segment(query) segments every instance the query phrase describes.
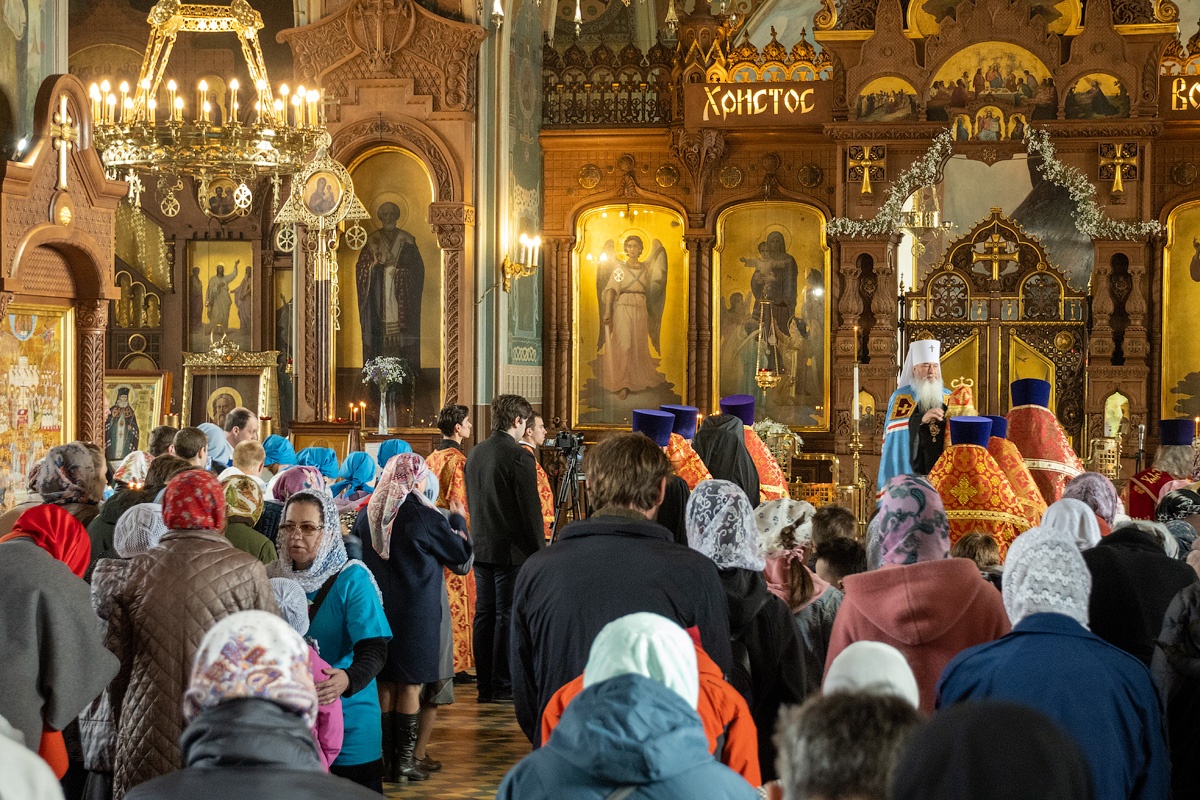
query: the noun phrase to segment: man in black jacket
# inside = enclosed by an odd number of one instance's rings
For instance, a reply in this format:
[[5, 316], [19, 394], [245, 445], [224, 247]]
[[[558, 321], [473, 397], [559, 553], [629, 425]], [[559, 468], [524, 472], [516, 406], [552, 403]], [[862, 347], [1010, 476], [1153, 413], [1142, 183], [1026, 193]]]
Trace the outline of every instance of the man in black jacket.
[[703, 648], [727, 675], [732, 666], [728, 611], [718, 571], [713, 562], [699, 553], [674, 542], [670, 531], [653, 521], [673, 471], [663, 450], [643, 434], [624, 433], [611, 436], [589, 450], [583, 461], [590, 501], [597, 510], [591, 518], [566, 526], [554, 546], [532, 556], [520, 570], [514, 595], [510, 657], [517, 719], [533, 744], [540, 744], [540, 716], [552, 694], [583, 672], [593, 639], [607, 623], [633, 612], [653, 612], [699, 631]]
[[472, 449], [465, 466], [466, 491], [474, 543], [477, 595], [474, 628], [474, 649], [480, 703], [512, 699], [512, 690], [507, 658], [514, 585], [518, 569], [525, 560], [544, 546], [543, 524], [538, 493], [534, 457], [518, 443], [534, 411], [525, 398], [515, 395], [499, 395], [492, 402], [493, 435]]

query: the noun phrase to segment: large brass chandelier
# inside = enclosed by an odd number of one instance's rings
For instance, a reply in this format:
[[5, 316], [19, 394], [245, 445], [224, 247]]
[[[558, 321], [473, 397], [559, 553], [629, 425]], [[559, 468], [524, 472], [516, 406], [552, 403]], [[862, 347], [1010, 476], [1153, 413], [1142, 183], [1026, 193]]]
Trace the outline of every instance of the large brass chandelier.
[[[89, 88], [97, 149], [110, 177], [129, 180], [131, 200], [140, 205], [143, 174], [156, 179], [161, 212], [171, 218], [180, 212], [177, 194], [183, 188], [183, 176], [195, 180], [198, 204], [207, 215], [222, 218], [249, 213], [253, 199], [252, 183], [269, 176], [274, 190], [274, 211], [278, 206], [281, 179], [301, 170], [325, 129], [321, 92], [301, 87], [291, 92], [286, 84], [271, 88], [257, 34], [263, 27], [261, 15], [244, 0], [233, 0], [230, 6], [183, 4], [176, 0], [159, 0], [148, 16], [152, 31], [136, 82], [106, 80]], [[168, 62], [178, 34], [236, 34], [251, 82], [243, 95], [237, 78], [227, 80], [228, 96], [218, 99], [204, 80], [199, 81], [194, 96], [168, 75]], [[224, 105], [228, 117], [222, 118], [217, 106]]]

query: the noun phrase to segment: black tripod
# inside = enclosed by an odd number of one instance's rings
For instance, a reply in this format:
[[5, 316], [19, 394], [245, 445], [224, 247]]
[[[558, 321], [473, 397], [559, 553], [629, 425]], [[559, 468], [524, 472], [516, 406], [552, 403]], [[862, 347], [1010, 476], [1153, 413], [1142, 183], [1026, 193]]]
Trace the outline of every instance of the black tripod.
[[551, 542], [556, 542], [565, 510], [569, 508], [574, 520], [584, 519], [584, 506], [579, 484], [584, 478], [581, 468], [584, 447], [580, 446], [563, 452], [562, 455], [566, 463], [561, 476], [557, 493], [555, 515]]

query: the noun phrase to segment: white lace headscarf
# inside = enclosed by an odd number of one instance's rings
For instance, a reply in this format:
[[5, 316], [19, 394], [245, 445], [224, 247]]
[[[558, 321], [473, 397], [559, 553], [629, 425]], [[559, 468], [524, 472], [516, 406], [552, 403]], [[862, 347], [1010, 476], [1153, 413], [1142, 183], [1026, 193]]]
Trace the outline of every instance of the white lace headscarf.
[[310, 568], [298, 571], [293, 564], [284, 536], [280, 536], [276, 544], [278, 558], [267, 567], [269, 577], [288, 578], [297, 582], [307, 595], [318, 591], [328, 578], [352, 567], [361, 567], [370, 577], [378, 595], [379, 589], [371, 572], [362, 561], [348, 558], [341, 530], [340, 516], [331, 495], [324, 491], [304, 490], [290, 496], [282, 512], [285, 519], [288, 507], [297, 502], [320, 502], [324, 533]]
[[113, 546], [119, 556], [128, 559], [146, 552], [158, 544], [163, 535], [169, 531], [163, 519], [163, 509], [162, 505], [146, 503], [133, 506], [121, 515], [114, 527]]
[[1028, 616], [1037, 613], [1056, 613], [1066, 615], [1088, 628], [1088, 610], [1091, 586], [1091, 576], [1071, 533], [1044, 527], [1035, 527], [1017, 537], [1008, 550], [1003, 583], [1003, 603], [1013, 626]]
[[707, 556], [721, 569], [739, 568], [759, 572], [765, 568], [765, 561], [759, 550], [759, 533], [750, 502], [740, 487], [730, 481], [710, 480], [701, 482], [691, 494], [686, 507], [686, 528], [688, 543], [691, 548]]
[[1095, 513], [1089, 505], [1081, 500], [1070, 498], [1063, 498], [1050, 505], [1040, 523], [1041, 527], [1054, 529], [1072, 537], [1080, 551], [1093, 547], [1101, 541], [1101, 534]]

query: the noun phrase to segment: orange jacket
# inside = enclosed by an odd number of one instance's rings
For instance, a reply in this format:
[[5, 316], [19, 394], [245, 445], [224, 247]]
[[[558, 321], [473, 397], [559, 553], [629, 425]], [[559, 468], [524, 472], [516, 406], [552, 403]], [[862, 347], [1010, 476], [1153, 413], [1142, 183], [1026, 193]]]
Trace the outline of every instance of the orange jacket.
[[[757, 730], [745, 700], [723, 677], [720, 669], [701, 647], [696, 646], [700, 691], [697, 711], [701, 718], [708, 738], [709, 749], [721, 762], [741, 775], [755, 788], [762, 784], [758, 753]], [[570, 701], [583, 690], [583, 676], [581, 675], [562, 687], [554, 694], [543, 712], [541, 742], [546, 743]]]

